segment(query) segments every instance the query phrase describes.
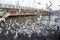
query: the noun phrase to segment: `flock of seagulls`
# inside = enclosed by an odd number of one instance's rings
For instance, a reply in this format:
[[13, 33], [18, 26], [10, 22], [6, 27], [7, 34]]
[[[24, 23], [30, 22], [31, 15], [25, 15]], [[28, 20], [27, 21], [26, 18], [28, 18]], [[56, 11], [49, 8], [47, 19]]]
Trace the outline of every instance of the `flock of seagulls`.
[[[21, 34], [26, 35], [26, 37], [32, 37], [32, 33], [33, 35], [38, 35], [39, 36], [40, 35], [40, 36], [47, 36], [50, 33], [47, 31], [47, 29], [55, 29], [55, 30], [57, 29], [57, 26], [56, 25], [52, 28], [45, 25], [44, 25], [43, 24], [37, 25], [36, 23], [32, 23], [29, 21], [28, 23], [27, 21], [25, 23], [19, 24], [17, 22], [15, 22], [12, 24], [11, 25], [7, 25], [6, 21], [5, 23], [0, 23], [0, 39], [3, 39], [3, 37], [7, 37], [8, 38], [9, 37], [10, 39], [7, 39], [5, 38], [6, 40], [10, 40], [11, 39], [12, 40], [11, 38], [12, 36], [13, 40], [17, 40], [19, 38], [19, 34], [22, 37]], [[11, 37], [8, 36], [11, 36]], [[34, 33], [36, 33], [34, 34]], [[23, 38], [21, 40], [23, 39]], [[56, 26], [56, 27], [55, 27]], [[54, 27], [55, 27], [55, 28]], [[52, 33], [52, 32], [51, 32]], [[53, 32], [54, 33], [54, 32]]]

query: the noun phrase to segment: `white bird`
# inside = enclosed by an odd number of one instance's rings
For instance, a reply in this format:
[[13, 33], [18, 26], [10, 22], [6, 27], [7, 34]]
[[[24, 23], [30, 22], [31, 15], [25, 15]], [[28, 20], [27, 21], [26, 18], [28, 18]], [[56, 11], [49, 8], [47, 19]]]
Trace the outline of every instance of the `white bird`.
[[7, 30], [6, 33], [3, 35], [8, 35], [9, 33]]
[[12, 27], [9, 27], [5, 29], [9, 30], [12, 29], [10, 28]]
[[18, 36], [17, 31], [15, 35], [14, 34], [14, 39], [17, 39]]
[[3, 29], [1, 27], [0, 30], [0, 35]]
[[8, 25], [5, 26], [8, 27]]
[[1, 23], [1, 27], [5, 26], [3, 25], [5, 24]]
[[16, 24], [17, 25], [19, 26], [19, 23], [17, 21]]
[[14, 30], [10, 30], [12, 35], [13, 34], [16, 32]]
[[12, 23], [12, 26], [14, 26], [14, 23]]
[[21, 29], [16, 30], [18, 31], [19, 34], [21, 31]]
[[31, 34], [28, 34], [28, 37], [31, 37]]

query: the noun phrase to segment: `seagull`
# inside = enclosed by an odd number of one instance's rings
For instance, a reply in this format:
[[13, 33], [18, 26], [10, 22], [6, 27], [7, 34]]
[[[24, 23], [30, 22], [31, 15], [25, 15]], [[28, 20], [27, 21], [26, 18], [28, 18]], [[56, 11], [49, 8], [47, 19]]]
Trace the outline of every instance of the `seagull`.
[[15, 24], [19, 26], [19, 23], [15, 22], [17, 23]]
[[3, 29], [1, 27], [0, 30], [0, 35]]
[[12, 29], [10, 28], [12, 27], [9, 27], [5, 29], [9, 30]]
[[15, 35], [14, 34], [14, 39], [17, 39], [18, 36], [17, 31]]
[[5, 24], [1, 23], [1, 27], [5, 26], [3, 25]]
[[14, 26], [14, 23], [12, 23], [12, 26]]
[[12, 35], [13, 34], [16, 32], [14, 30], [10, 30]]
[[7, 30], [6, 33], [3, 35], [8, 35], [9, 33]]

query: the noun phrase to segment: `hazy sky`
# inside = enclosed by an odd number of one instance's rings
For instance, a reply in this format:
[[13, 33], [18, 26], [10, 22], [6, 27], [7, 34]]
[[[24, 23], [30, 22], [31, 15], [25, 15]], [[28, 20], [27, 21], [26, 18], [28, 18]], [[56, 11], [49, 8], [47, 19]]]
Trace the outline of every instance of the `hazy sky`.
[[[0, 0], [0, 3], [7, 4], [12, 4], [17, 5], [15, 4], [19, 1], [19, 5], [24, 6], [37, 8], [42, 9], [40, 8], [46, 9], [46, 4], [48, 3], [49, 6], [49, 2], [50, 0], [4, 0]], [[52, 2], [54, 4], [50, 7], [54, 10], [56, 10], [60, 9], [60, 7], [57, 5], [60, 5], [60, 0], [51, 0]], [[40, 1], [41, 5], [37, 3], [39, 3]]]

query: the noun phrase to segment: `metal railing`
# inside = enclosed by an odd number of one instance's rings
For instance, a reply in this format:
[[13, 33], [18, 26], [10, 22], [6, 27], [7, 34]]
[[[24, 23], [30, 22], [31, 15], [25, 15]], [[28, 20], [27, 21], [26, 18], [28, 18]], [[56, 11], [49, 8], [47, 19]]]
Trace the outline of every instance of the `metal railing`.
[[0, 2], [0, 8], [19, 8], [24, 9], [28, 9], [39, 10], [37, 8], [33, 8], [29, 7], [20, 6], [9, 4], [1, 4]]

